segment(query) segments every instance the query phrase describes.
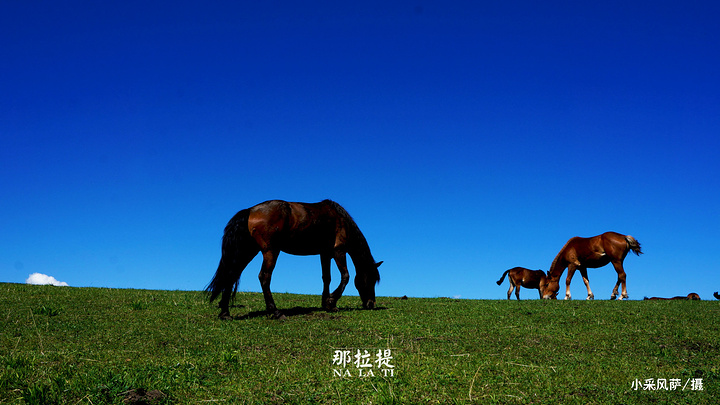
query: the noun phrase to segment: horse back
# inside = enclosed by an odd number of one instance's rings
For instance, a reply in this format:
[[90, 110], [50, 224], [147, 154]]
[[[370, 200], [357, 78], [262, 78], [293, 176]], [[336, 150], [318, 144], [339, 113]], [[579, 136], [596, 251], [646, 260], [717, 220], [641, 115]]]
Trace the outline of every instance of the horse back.
[[514, 284], [518, 286], [522, 286], [526, 288], [538, 288], [540, 283], [542, 279], [546, 277], [545, 271], [540, 270], [531, 270], [526, 268], [520, 267], [515, 267], [509, 271], [508, 275], [512, 280]]
[[317, 203], [308, 203], [290, 202], [279, 200], [270, 200], [257, 205], [250, 209], [248, 224], [249, 231], [263, 250], [277, 250], [296, 255], [310, 255], [326, 253], [332, 250], [338, 244], [338, 237], [342, 240], [344, 234], [342, 224], [332, 208], [323, 202]]
[[563, 249], [564, 257], [567, 262], [571, 263], [575, 263], [587, 268], [596, 268], [604, 266], [611, 262], [622, 261], [628, 253], [629, 249], [625, 236], [615, 232], [607, 232], [600, 235], [586, 238], [582, 237], [577, 237], [571, 238]]
[[569, 240], [563, 248], [560, 253], [565, 262], [574, 264], [580, 266], [593, 268], [602, 266], [608, 263], [606, 260], [606, 252], [603, 244], [602, 235], [587, 238], [583, 237], [574, 237]]

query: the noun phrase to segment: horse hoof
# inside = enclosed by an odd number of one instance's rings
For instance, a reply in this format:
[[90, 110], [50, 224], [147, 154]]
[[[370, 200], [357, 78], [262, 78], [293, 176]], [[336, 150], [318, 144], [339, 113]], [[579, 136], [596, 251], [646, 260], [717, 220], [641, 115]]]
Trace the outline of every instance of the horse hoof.
[[618, 297], [617, 296], [613, 294], [612, 296], [611, 294], [610, 300], [614, 300]]
[[587, 300], [594, 300], [594, 295], [588, 295], [586, 299]]
[[327, 311], [330, 312], [337, 312], [338, 310], [336, 306], [336, 302], [334, 299], [330, 298], [323, 302], [322, 308]]
[[272, 319], [279, 320], [285, 320], [287, 319], [283, 313], [281, 311], [277, 310], [270, 315], [271, 320]]
[[220, 313], [218, 317], [221, 320], [231, 320], [235, 319], [228, 313], [230, 312], [222, 312], [224, 313]]

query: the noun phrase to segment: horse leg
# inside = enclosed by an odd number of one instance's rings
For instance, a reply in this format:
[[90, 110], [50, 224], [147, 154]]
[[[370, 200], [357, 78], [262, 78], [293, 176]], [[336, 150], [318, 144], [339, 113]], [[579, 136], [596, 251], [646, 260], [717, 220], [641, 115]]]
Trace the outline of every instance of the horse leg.
[[613, 265], [618, 275], [618, 278], [611, 297], [611, 301], [617, 298], [618, 292], [618, 288], [622, 283], [622, 292], [620, 298], [620, 300], [629, 298], [627, 293], [626, 286], [626, 274], [624, 270], [622, 262], [612, 262]]
[[577, 268], [577, 265], [570, 263], [567, 268], [568, 269], [568, 273], [566, 279], [566, 294], [564, 299], [567, 300], [571, 300], [572, 298], [571, 297], [570, 286], [572, 278]]
[[592, 300], [594, 299], [594, 295], [591, 290], [587, 273], [587, 269], [583, 267], [579, 268], [583, 281], [588, 291], [587, 300]]
[[277, 257], [279, 253], [275, 251], [270, 250], [263, 252], [263, 263], [258, 278], [259, 278], [265, 301], [267, 312], [277, 319], [284, 319], [284, 315], [276, 308], [270, 289], [270, 284]]
[[231, 262], [232, 270], [229, 270], [225, 279], [225, 284], [223, 288], [219, 305], [220, 310], [219, 318], [223, 320], [231, 320], [233, 319], [229, 311], [229, 305], [235, 290], [235, 284], [239, 279], [243, 271], [253, 258], [257, 255], [258, 251], [248, 250], [241, 259]]
[[516, 299], [519, 300], [520, 300], [519, 296], [520, 290], [520, 284], [515, 281], [513, 277], [509, 277], [509, 279], [511, 286], [511, 291], [508, 292], [508, 299], [510, 299], [510, 294], [512, 290], [513, 287], [515, 290]]
[[323, 309], [329, 310], [331, 309], [328, 304], [328, 301], [330, 297], [329, 287], [331, 280], [331, 264], [332, 256], [324, 254], [321, 254], [322, 279], [323, 281], [322, 306]]
[[341, 297], [343, 293], [345, 288], [349, 281], [349, 273], [348, 271], [345, 252], [336, 252], [334, 256], [335, 262], [340, 272], [341, 276], [341, 280], [339, 285], [332, 293], [329, 297], [327, 301], [327, 309], [333, 311], [337, 311], [336, 304]]
[[[234, 289], [234, 283], [229, 283], [223, 288], [221, 298], [219, 302], [220, 313], [218, 317], [222, 320], [231, 320], [233, 319], [229, 311], [229, 304], [231, 300]], [[240, 277], [239, 273], [236, 278], [233, 273], [230, 279], [236, 280]], [[241, 269], [240, 273], [243, 271]]]
[[512, 278], [510, 278], [510, 285], [509, 289], [507, 293], [507, 299], [510, 300], [511, 296], [512, 293], [515, 288], [515, 286], [512, 281]]
[[222, 320], [231, 320], [233, 319], [229, 311], [229, 303], [231, 299], [232, 291], [233, 291], [232, 287], [228, 287], [222, 291], [221, 299], [219, 303], [220, 313], [218, 317]]

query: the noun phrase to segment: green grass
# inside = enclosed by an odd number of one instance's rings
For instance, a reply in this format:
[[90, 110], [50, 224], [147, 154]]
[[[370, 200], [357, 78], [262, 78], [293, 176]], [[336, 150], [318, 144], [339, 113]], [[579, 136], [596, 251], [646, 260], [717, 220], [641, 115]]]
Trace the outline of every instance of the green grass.
[[[546, 404], [579, 404], [716, 403], [720, 393], [720, 303], [716, 301], [645, 302], [641, 301], [520, 301], [378, 298], [379, 310], [363, 311], [357, 297], [343, 297], [339, 313], [320, 312], [320, 296], [275, 294], [276, 303], [288, 315], [285, 321], [273, 320], [257, 313], [265, 308], [261, 294], [239, 293], [232, 314], [244, 318], [226, 322], [217, 319], [218, 309], [199, 292], [102, 289], [0, 284], [0, 403], [59, 404], [122, 404], [141, 397], [150, 403], [254, 403], [351, 404], [355, 403]], [[336, 377], [332, 360], [336, 349], [367, 350], [372, 353], [390, 348], [395, 375], [359, 378], [354, 364], [346, 366], [352, 377]], [[648, 391], [632, 389], [633, 380], [658, 379], [702, 379], [703, 390]]]

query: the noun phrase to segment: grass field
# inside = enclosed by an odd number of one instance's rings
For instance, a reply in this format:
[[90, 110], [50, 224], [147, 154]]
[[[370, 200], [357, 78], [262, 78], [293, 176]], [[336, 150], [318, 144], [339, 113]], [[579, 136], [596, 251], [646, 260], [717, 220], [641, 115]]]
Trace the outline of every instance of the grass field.
[[[320, 311], [320, 296], [275, 294], [276, 303], [288, 315], [285, 321], [271, 320], [259, 312], [265, 308], [261, 294], [239, 293], [232, 313], [238, 320], [218, 321], [216, 306], [208, 304], [202, 292], [100, 289], [0, 284], [0, 403], [63, 404], [146, 403], [334, 403], [439, 403], [580, 404], [717, 403], [720, 393], [720, 301], [521, 301], [378, 298], [379, 310], [361, 311], [358, 297], [343, 297], [337, 314]], [[350, 352], [350, 363], [338, 364], [337, 350]], [[359, 349], [362, 363], [373, 367], [359, 369], [354, 362]], [[378, 353], [387, 360], [381, 368], [375, 362]], [[643, 389], [650, 378], [656, 389]]]

